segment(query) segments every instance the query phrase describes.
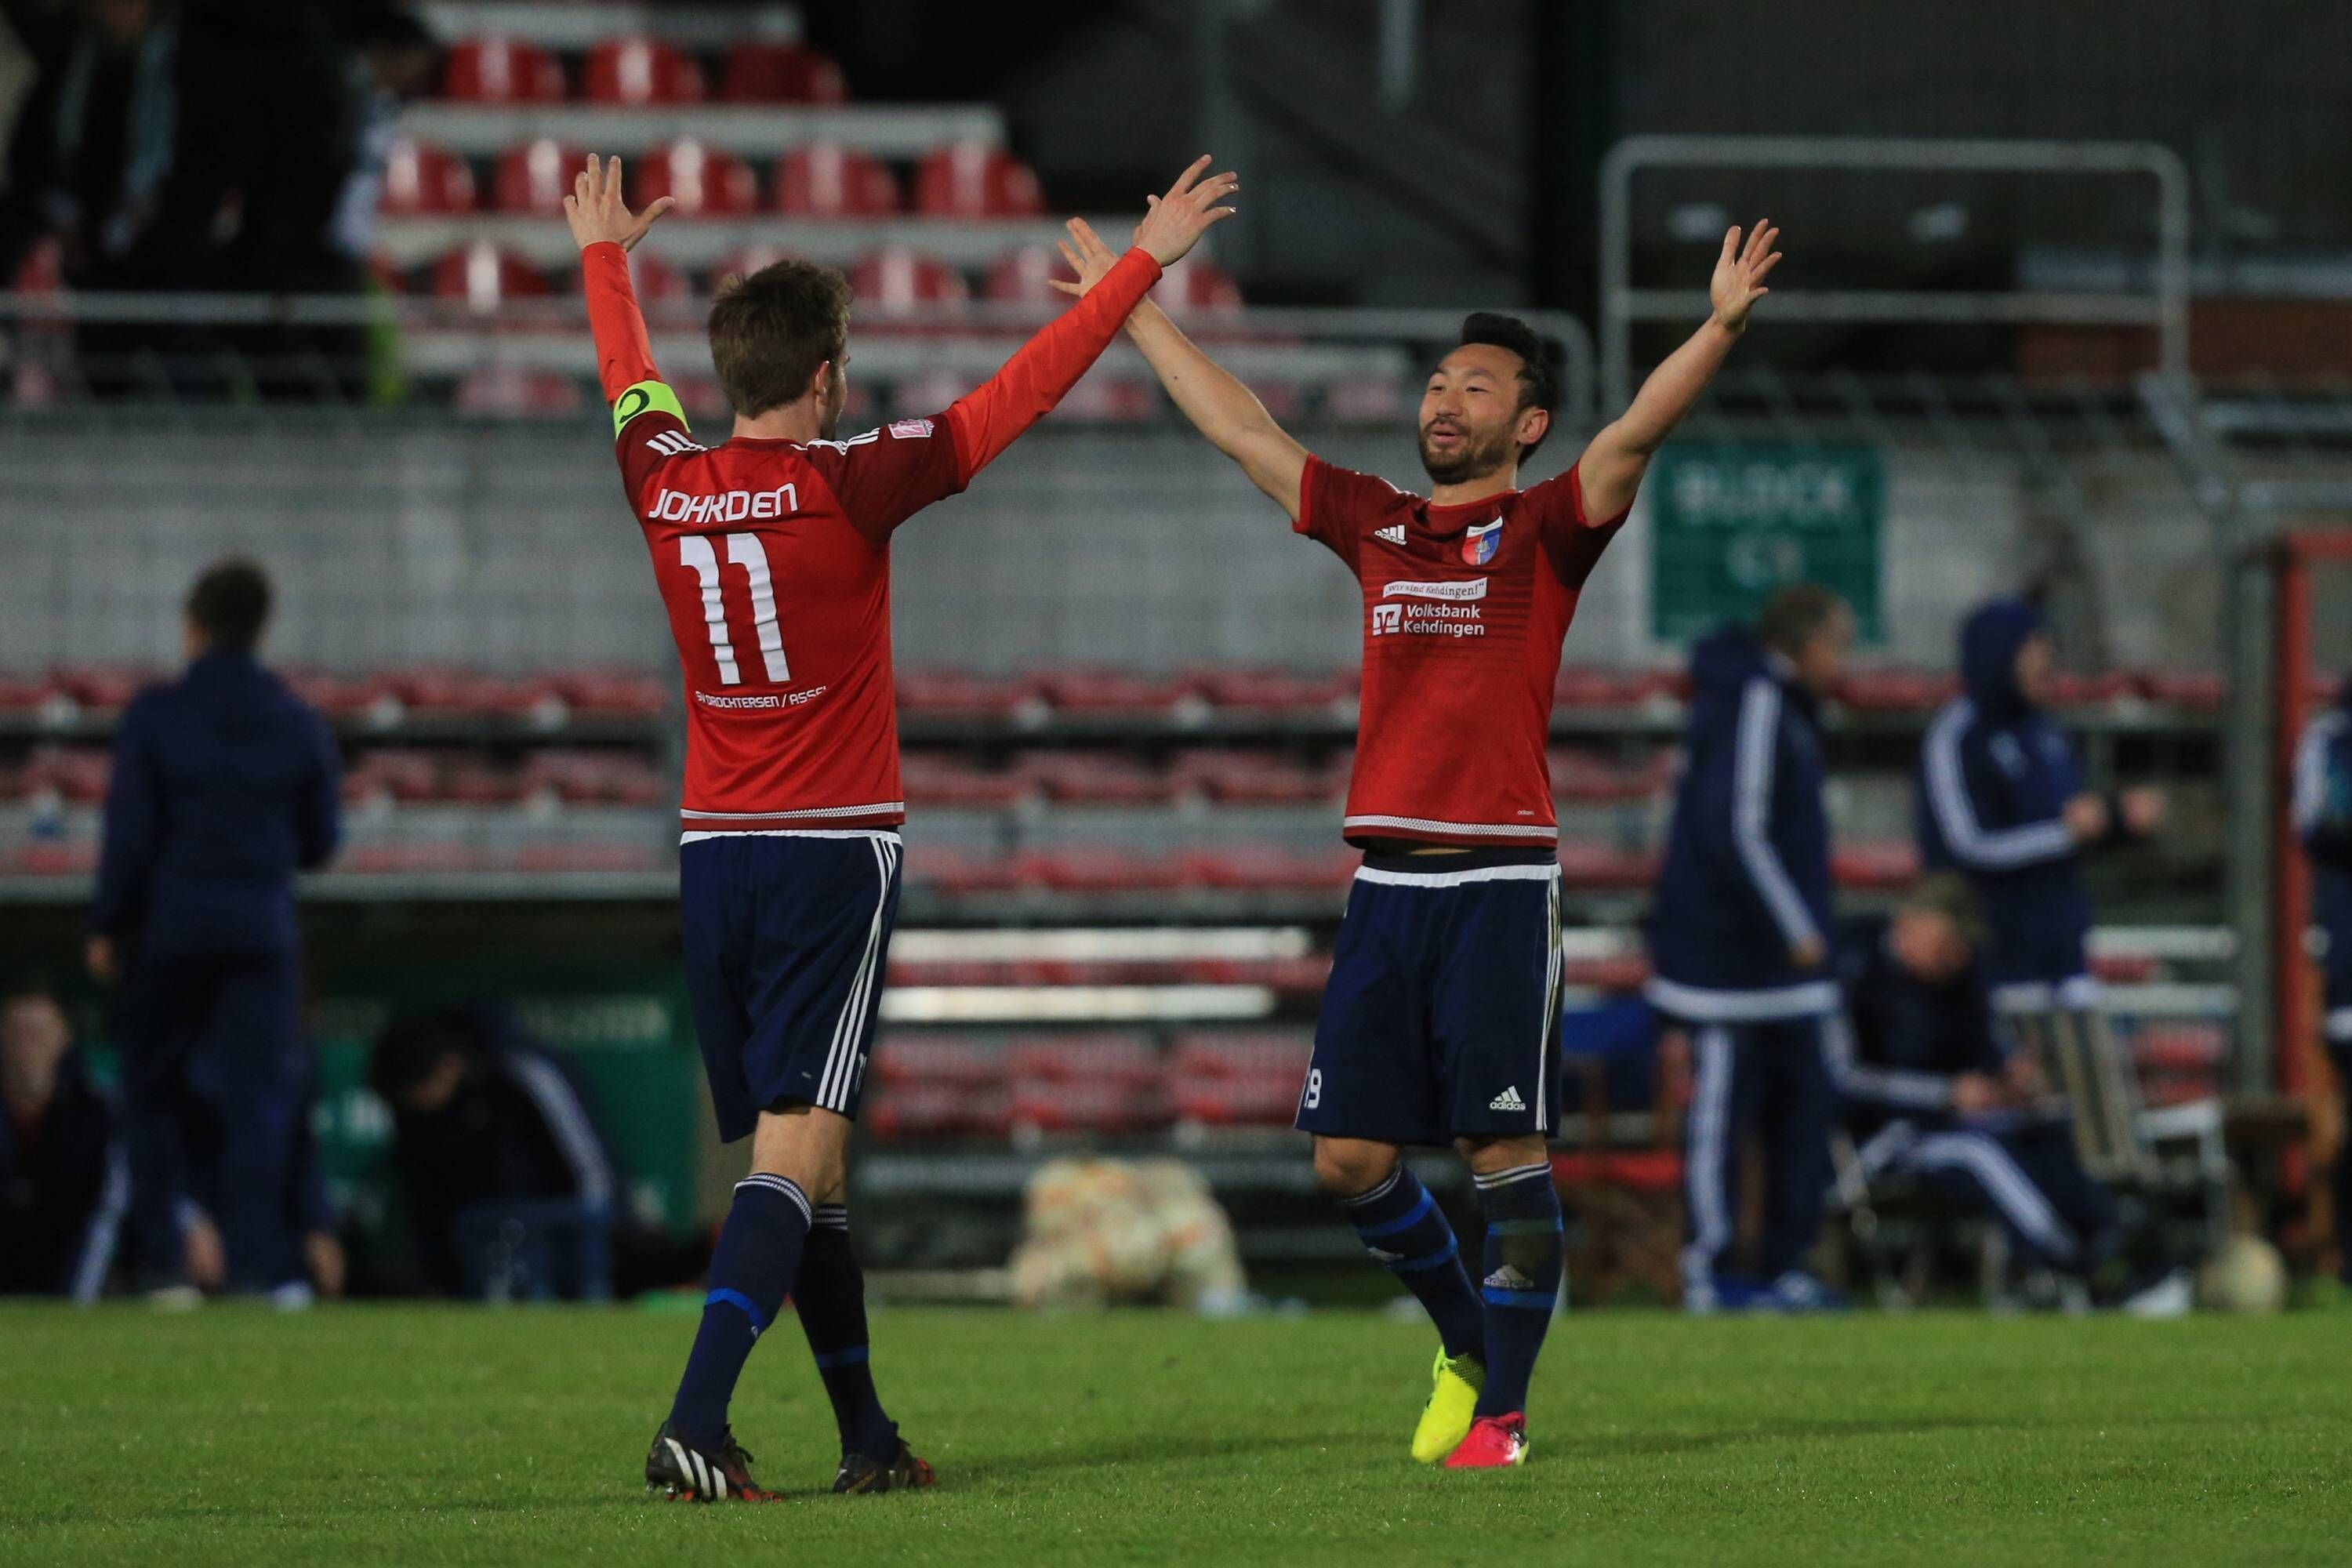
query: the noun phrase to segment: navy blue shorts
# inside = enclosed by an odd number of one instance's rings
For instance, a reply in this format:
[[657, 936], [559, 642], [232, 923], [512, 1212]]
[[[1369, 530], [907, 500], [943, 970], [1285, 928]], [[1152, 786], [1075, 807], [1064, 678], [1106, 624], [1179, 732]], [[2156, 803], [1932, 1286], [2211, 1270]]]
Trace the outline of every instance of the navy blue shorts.
[[688, 987], [721, 1138], [729, 1142], [750, 1134], [763, 1110], [801, 1102], [855, 1117], [877, 1020], [877, 1000], [900, 896], [902, 845], [895, 835], [856, 834], [835, 836], [715, 835], [683, 845], [680, 857], [681, 919]]
[[1404, 1144], [1444, 1144], [1459, 1136], [1486, 1137], [1549, 1133], [1558, 1126], [1560, 1100], [1560, 892], [1558, 865], [1549, 851], [1478, 851], [1446, 858], [1370, 853], [1356, 877], [1340, 929], [1296, 1125], [1309, 1133]]

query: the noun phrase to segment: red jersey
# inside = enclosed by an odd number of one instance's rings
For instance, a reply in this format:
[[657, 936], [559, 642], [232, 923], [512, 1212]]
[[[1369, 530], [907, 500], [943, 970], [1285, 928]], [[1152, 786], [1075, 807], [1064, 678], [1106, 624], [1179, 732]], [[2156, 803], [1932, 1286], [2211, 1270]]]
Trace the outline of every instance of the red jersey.
[[992, 380], [935, 418], [906, 419], [848, 440], [800, 443], [740, 437], [707, 449], [694, 442], [675, 395], [656, 376], [619, 246], [594, 245], [582, 256], [604, 384], [614, 405], [616, 451], [627, 495], [646, 538], [684, 673], [688, 742], [681, 817], [687, 834], [890, 828], [904, 821], [890, 640], [889, 546], [894, 530], [921, 508], [961, 490], [982, 468], [1053, 406], [1096, 359], [1160, 273], [1150, 255], [1133, 250], [1075, 307], [1032, 339]]
[[1362, 692], [1357, 749], [1343, 826], [1349, 840], [1394, 839], [1452, 846], [1545, 846], [1558, 840], [1547, 755], [1551, 705], [1564, 639], [1585, 580], [1624, 518], [1588, 519], [1576, 468], [1534, 487], [1465, 505], [1439, 506], [1374, 478], [1308, 458], [1296, 530], [1325, 543], [1357, 573], [1365, 605]]

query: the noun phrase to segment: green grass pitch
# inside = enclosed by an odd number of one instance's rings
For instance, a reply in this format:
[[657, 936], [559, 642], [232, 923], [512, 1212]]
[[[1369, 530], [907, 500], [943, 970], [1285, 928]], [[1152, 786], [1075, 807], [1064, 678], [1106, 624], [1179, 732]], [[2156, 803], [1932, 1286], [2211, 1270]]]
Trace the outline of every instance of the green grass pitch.
[[1051, 1321], [990, 1312], [885, 1311], [876, 1319], [877, 1366], [895, 1411], [943, 1478], [935, 1492], [852, 1500], [827, 1496], [835, 1445], [822, 1393], [790, 1323], [755, 1354], [734, 1416], [766, 1483], [794, 1494], [782, 1506], [698, 1508], [646, 1501], [636, 1470], [690, 1331], [691, 1319], [632, 1310], [340, 1308], [289, 1318], [233, 1307], [184, 1316], [0, 1308], [0, 1563], [363, 1564], [1261, 1563], [2344, 1563], [2352, 1553], [2352, 1321], [2338, 1313], [2158, 1324], [1948, 1315], [1698, 1322], [1664, 1314], [1594, 1313], [1558, 1323], [1536, 1387], [1531, 1463], [1515, 1474], [1444, 1475], [1412, 1466], [1405, 1445], [1424, 1386], [1430, 1336], [1366, 1312], [1218, 1324], [1159, 1313]]

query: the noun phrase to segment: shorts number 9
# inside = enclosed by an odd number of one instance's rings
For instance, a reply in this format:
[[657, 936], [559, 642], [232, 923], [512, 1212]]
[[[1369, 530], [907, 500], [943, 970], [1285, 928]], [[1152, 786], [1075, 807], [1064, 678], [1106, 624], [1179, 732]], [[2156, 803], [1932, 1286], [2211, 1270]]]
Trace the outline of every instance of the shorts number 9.
[[1310, 1069], [1307, 1076], [1303, 1106], [1309, 1110], [1319, 1107], [1322, 1087], [1320, 1068]]

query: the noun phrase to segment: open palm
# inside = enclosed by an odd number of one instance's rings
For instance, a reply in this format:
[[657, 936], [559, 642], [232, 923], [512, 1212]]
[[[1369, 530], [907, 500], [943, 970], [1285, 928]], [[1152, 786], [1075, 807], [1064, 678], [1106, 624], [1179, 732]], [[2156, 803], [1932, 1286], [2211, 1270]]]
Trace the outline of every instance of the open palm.
[[1734, 226], [1727, 233], [1709, 288], [1716, 320], [1734, 333], [1743, 331], [1755, 302], [1770, 291], [1762, 282], [1782, 258], [1774, 247], [1780, 231], [1767, 220], [1759, 220], [1742, 247], [1740, 227]]

